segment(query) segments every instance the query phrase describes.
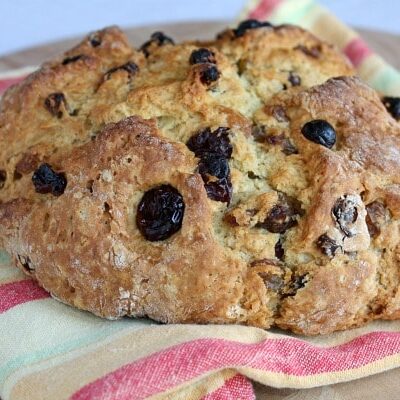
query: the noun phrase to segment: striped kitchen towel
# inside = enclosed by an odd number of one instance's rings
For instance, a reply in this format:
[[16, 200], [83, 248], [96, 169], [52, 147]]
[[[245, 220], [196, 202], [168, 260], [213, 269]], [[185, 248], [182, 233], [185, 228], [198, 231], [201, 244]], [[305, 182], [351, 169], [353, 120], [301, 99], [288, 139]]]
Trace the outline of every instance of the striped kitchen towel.
[[356, 68], [359, 76], [371, 86], [377, 90], [389, 96], [400, 96], [400, 73], [370, 49], [363, 39], [353, 30], [340, 21], [325, 8], [313, 0], [250, 0], [238, 18], [240, 20], [250, 18], [262, 20], [267, 20], [275, 24], [289, 23], [299, 25], [315, 34], [316, 36], [325, 40], [330, 43], [334, 44], [346, 54]]
[[285, 334], [241, 326], [158, 325], [146, 320], [125, 319], [117, 321], [104, 320], [57, 302], [35, 283], [10, 264], [8, 256], [3, 252], [0, 257], [0, 395], [3, 400], [46, 400], [71, 399], [75, 400], [120, 399], [128, 400], [149, 398], [160, 399], [254, 400], [254, 393], [249, 378], [270, 386], [296, 388], [304, 388], [330, 384], [359, 378], [400, 366], [400, 321], [372, 323], [366, 327], [319, 338], [305, 339]]
[[[353, 380], [400, 366], [400, 321], [376, 322], [361, 328], [317, 338], [303, 338], [285, 333], [238, 326], [159, 325], [147, 320], [124, 319], [117, 321], [107, 321], [57, 302], [35, 283], [12, 266], [7, 255], [0, 250], [0, 399], [5, 400], [124, 399], [233, 400], [249, 400], [255, 397], [250, 379], [279, 388], [306, 388]], [[399, 95], [400, 90], [394, 93], [389, 90], [400, 83], [398, 73], [369, 51], [361, 39], [312, 2], [300, 0], [265, 0], [251, 3], [242, 16], [247, 17], [267, 18], [276, 23], [285, 22], [299, 23], [340, 46], [358, 68], [360, 73], [369, 83], [387, 94]], [[8, 73], [0, 78], [0, 94], [9, 86], [33, 70], [29, 68]], [[325, 28], [325, 35], [317, 29]]]
[[155, 399], [210, 400], [249, 400], [255, 398], [249, 378], [274, 387], [306, 388], [355, 379], [400, 366], [400, 322], [378, 322], [362, 328], [318, 338], [306, 339], [276, 332], [241, 326], [158, 325], [146, 320], [125, 319], [117, 321], [104, 320], [55, 301], [47, 293], [10, 264], [8, 256], [3, 251], [0, 255], [0, 394], [2, 400], [49, 400], [68, 399], [75, 400], [120, 399], [129, 400], [151, 398]]

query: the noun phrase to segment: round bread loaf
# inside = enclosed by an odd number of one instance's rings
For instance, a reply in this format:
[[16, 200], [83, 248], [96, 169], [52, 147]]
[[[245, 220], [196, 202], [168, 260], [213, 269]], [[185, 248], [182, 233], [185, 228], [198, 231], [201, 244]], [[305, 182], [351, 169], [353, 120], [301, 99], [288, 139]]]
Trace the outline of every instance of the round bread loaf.
[[334, 48], [298, 27], [247, 21], [223, 32], [214, 41], [177, 43], [159, 31], [137, 50], [130, 46], [120, 29], [113, 27], [91, 34], [83, 42], [9, 89], [2, 99], [0, 117], [0, 242], [13, 257], [16, 264], [59, 300], [106, 318], [147, 317], [166, 323], [239, 323], [265, 328], [276, 326], [306, 335], [323, 334], [360, 325], [375, 318], [392, 319], [400, 317], [400, 254], [399, 239], [400, 197], [400, 140], [399, 99], [384, 99], [356, 77], [350, 63]]

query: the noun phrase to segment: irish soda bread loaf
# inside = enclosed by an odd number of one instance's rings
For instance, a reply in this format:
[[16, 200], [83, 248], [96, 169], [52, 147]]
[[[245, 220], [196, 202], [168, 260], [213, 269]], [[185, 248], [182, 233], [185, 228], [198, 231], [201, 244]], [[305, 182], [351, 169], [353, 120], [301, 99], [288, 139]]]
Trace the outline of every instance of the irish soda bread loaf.
[[81, 44], [51, 62], [6, 92], [2, 100], [0, 118], [0, 244], [12, 255], [16, 264], [59, 300], [112, 320], [124, 316], [148, 317], [166, 323], [239, 323], [265, 328], [276, 326], [309, 335], [322, 334], [357, 326], [374, 319], [400, 318], [400, 152], [399, 99], [383, 98], [358, 79], [348, 61], [337, 50], [299, 28], [246, 21], [236, 28], [220, 33], [215, 41], [177, 43], [159, 31], [138, 49], [132, 48], [119, 28], [110, 28], [91, 34]]

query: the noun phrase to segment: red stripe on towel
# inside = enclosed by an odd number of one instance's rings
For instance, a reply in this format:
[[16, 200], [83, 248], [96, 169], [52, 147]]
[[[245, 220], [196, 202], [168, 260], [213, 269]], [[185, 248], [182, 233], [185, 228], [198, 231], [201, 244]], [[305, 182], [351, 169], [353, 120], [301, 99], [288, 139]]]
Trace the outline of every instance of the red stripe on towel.
[[225, 382], [224, 385], [212, 392], [202, 398], [201, 400], [255, 400], [255, 396], [251, 382], [245, 377], [239, 374], [237, 374]]
[[20, 281], [7, 283], [0, 286], [0, 314], [20, 304], [49, 297], [49, 294], [43, 289], [34, 281], [30, 279]]
[[355, 67], [358, 67], [368, 56], [372, 54], [372, 51], [368, 47], [366, 43], [360, 38], [355, 38], [349, 42], [346, 46], [343, 51], [350, 60]]
[[26, 77], [24, 76], [18, 76], [18, 77], [2, 79], [0, 79], [0, 95], [4, 93], [9, 87], [21, 81]]
[[262, 20], [268, 17], [273, 11], [281, 2], [281, 0], [261, 0], [257, 6], [251, 11], [249, 12], [248, 17], [249, 18], [257, 19]]
[[219, 339], [200, 339], [174, 346], [123, 366], [88, 384], [75, 393], [70, 399], [77, 400], [89, 400], [95, 398], [117, 398], [121, 400], [143, 399], [156, 394], [169, 390], [206, 374], [226, 367], [235, 368], [245, 367], [270, 372], [294, 376], [307, 376], [323, 374], [359, 368], [365, 365], [400, 352], [400, 333], [394, 332], [374, 332], [359, 337], [347, 343], [331, 347], [320, 347], [294, 338], [274, 339], [268, 339], [259, 343], [249, 344]]

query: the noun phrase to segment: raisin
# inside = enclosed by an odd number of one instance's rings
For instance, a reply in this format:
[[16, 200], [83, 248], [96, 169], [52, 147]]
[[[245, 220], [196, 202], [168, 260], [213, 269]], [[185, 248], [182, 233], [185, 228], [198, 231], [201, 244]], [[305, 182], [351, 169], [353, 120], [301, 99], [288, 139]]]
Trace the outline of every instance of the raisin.
[[224, 202], [229, 204], [232, 196], [232, 186], [231, 182], [229, 178], [225, 178], [215, 181], [209, 182], [205, 184], [205, 189], [209, 198], [215, 201]]
[[302, 127], [301, 131], [304, 137], [313, 142], [321, 145], [330, 149], [336, 142], [336, 132], [334, 128], [327, 121], [323, 120], [313, 120], [308, 122]]
[[314, 46], [310, 48], [307, 47], [303, 45], [299, 45], [295, 47], [294, 50], [298, 50], [302, 52], [306, 55], [313, 58], [319, 58], [321, 51], [322, 50], [320, 46]]
[[63, 194], [67, 184], [67, 181], [64, 173], [58, 173], [53, 170], [49, 164], [44, 163], [35, 171], [32, 177], [32, 181], [35, 187], [36, 192], [43, 194], [51, 193], [55, 196], [59, 196]]
[[334, 218], [340, 228], [347, 237], [351, 237], [355, 234], [352, 229], [352, 224], [356, 221], [358, 216], [358, 212], [355, 204], [353, 200], [349, 196], [345, 195], [338, 199], [333, 207], [332, 212]]
[[272, 114], [275, 119], [279, 122], [288, 122], [289, 120], [283, 107], [281, 106], [274, 106], [272, 109]]
[[389, 213], [385, 206], [382, 202], [378, 201], [373, 202], [366, 205], [367, 216], [366, 217], [366, 222], [370, 236], [373, 238], [377, 237], [380, 233], [381, 229], [380, 229], [383, 224], [390, 218]]
[[292, 72], [290, 72], [289, 75], [288, 80], [292, 85], [293, 86], [300, 86], [301, 84], [301, 79], [299, 75], [295, 74]]
[[335, 255], [338, 250], [341, 249], [341, 246], [337, 244], [335, 240], [331, 239], [327, 234], [323, 234], [317, 239], [316, 243], [317, 247], [321, 250], [321, 252], [331, 258]]
[[60, 109], [63, 103], [65, 108], [66, 106], [66, 100], [64, 94], [60, 92], [49, 94], [44, 103], [45, 107], [52, 115], [58, 117], [56, 118], [61, 118], [63, 115], [63, 111]]
[[286, 155], [298, 154], [298, 150], [287, 137], [285, 139], [282, 144], [282, 152]]
[[235, 37], [240, 37], [242, 36], [249, 30], [255, 29], [263, 27], [272, 27], [272, 24], [266, 21], [259, 21], [255, 19], [250, 19], [244, 21], [240, 23], [236, 29], [233, 29], [233, 34], [234, 32]]
[[[207, 194], [209, 198], [216, 201], [225, 202], [229, 204], [232, 196], [232, 186], [229, 174], [229, 166], [226, 159], [230, 158], [232, 154], [232, 146], [229, 139], [229, 128], [219, 127], [213, 133], [209, 127], [192, 136], [187, 143], [187, 147], [194, 152], [196, 156], [200, 158], [199, 167], [199, 171], [202, 176]], [[220, 179], [216, 181], [209, 181], [208, 175], [212, 175]]]
[[173, 187], [169, 185], [162, 185], [146, 191], [138, 205], [136, 220], [137, 226], [142, 235], [149, 241], [156, 241], [165, 240], [181, 229], [184, 214], [185, 206], [182, 195]]
[[248, 171], [247, 175], [249, 179], [260, 179], [260, 176], [256, 175], [253, 171]]
[[276, 243], [274, 249], [275, 253], [275, 257], [282, 261], [284, 260], [284, 251], [282, 243], [282, 238], [280, 237], [278, 241]]
[[282, 145], [285, 139], [285, 137], [284, 133], [279, 134], [281, 135], [266, 135], [264, 139], [264, 142], [269, 144], [272, 145]]
[[270, 145], [276, 146], [277, 145], [281, 146], [282, 151], [285, 155], [298, 154], [298, 150], [292, 143], [289, 138], [286, 137], [284, 133], [278, 135], [270, 134], [266, 134], [264, 125], [260, 127], [255, 125], [252, 129], [252, 135], [256, 143], [266, 143]]
[[31, 273], [33, 270], [34, 272], [34, 267], [32, 265], [30, 258], [26, 256], [17, 255], [18, 260], [20, 264], [23, 268], [25, 270], [29, 273]]
[[384, 105], [388, 112], [392, 115], [394, 119], [399, 120], [400, 120], [400, 97], [391, 97], [387, 96], [382, 99], [382, 101]]
[[203, 153], [201, 159], [199, 163], [199, 172], [203, 178], [203, 179], [206, 184], [209, 180], [209, 175], [216, 177], [220, 179], [228, 177], [230, 172], [228, 163], [227, 159], [219, 154], [209, 153]]
[[2, 189], [5, 185], [5, 183], [7, 178], [7, 174], [5, 170], [0, 170], [0, 189]]
[[221, 75], [218, 69], [214, 64], [208, 63], [207, 64], [203, 64], [204, 67], [200, 70], [200, 80], [203, 84], [208, 86], [217, 81]]
[[13, 180], [16, 181], [21, 179], [23, 175], [17, 170], [14, 170], [13, 176]]
[[85, 56], [81, 54], [75, 56], [67, 57], [62, 61], [62, 65], [66, 65], [77, 61], [81, 59], [85, 58]]
[[198, 64], [209, 63], [214, 64], [216, 63], [215, 56], [214, 52], [213, 52], [206, 48], [199, 48], [198, 50], [194, 50], [191, 54], [190, 57], [189, 62], [191, 65]]
[[229, 214], [226, 214], [224, 217], [224, 222], [225, 222], [231, 226], [234, 227], [240, 226], [239, 225], [236, 219], [233, 215]]
[[168, 44], [174, 45], [174, 41], [169, 37], [164, 34], [163, 32], [158, 31], [153, 33], [148, 41], [143, 44], [140, 48], [140, 49], [144, 54], [146, 58], [150, 55], [149, 48], [150, 48], [152, 44], [154, 44], [158, 46], [162, 46]]
[[266, 229], [272, 233], [284, 233], [284, 232], [297, 224], [296, 216], [302, 213], [301, 207], [300, 203], [296, 200], [289, 197], [290, 196], [280, 195], [279, 203], [272, 207], [266, 218], [263, 222], [259, 223], [255, 226]]
[[266, 138], [266, 130], [265, 126], [254, 125], [252, 128], [251, 133], [255, 141], [256, 142], [261, 143], [265, 142]]
[[263, 281], [264, 284], [266, 288], [275, 291], [279, 292], [284, 286], [284, 283], [283, 278], [277, 275], [265, 272], [259, 272], [258, 274]]
[[201, 157], [202, 154], [207, 153], [211, 153], [218, 154], [224, 157], [229, 159], [232, 154], [232, 146], [230, 142], [229, 135], [230, 130], [226, 127], [220, 127], [213, 131], [209, 128], [205, 128], [205, 129], [192, 136], [187, 142], [187, 146], [190, 150], [194, 152], [197, 157]]
[[99, 37], [97, 33], [92, 33], [94, 34], [89, 35], [89, 42], [92, 47], [96, 47], [100, 46], [102, 42], [100, 37]]
[[257, 224], [258, 227], [266, 228], [269, 232], [276, 233], [284, 233], [288, 229], [294, 226], [297, 222], [295, 218], [291, 215], [290, 211], [287, 206], [283, 205], [275, 205], [271, 210], [268, 215], [266, 219], [261, 223]]
[[110, 79], [111, 75], [115, 72], [121, 70], [126, 71], [130, 77], [134, 75], [139, 71], [139, 67], [134, 62], [130, 61], [122, 65], [112, 68], [106, 72], [105, 77], [106, 80]]
[[308, 280], [308, 276], [305, 274], [303, 275], [296, 275], [292, 277], [292, 281], [290, 285], [290, 291], [291, 295], [294, 295], [299, 289], [304, 288]]

